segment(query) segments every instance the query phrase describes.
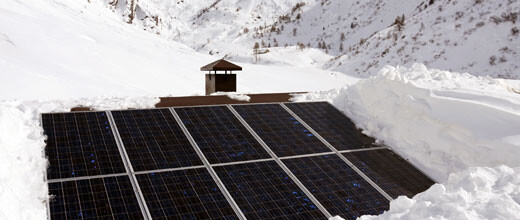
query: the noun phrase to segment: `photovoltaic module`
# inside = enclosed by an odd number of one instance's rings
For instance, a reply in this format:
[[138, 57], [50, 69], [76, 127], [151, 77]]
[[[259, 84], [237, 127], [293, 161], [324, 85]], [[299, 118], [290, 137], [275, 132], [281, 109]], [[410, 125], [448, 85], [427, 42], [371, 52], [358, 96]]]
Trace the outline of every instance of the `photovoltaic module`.
[[387, 147], [374, 145], [374, 139], [365, 135], [342, 113], [327, 102], [227, 105], [110, 111], [42, 114], [41, 123], [47, 136], [45, 152], [49, 160], [47, 175], [50, 194], [54, 196], [48, 203], [50, 219], [325, 219], [337, 215], [347, 219], [354, 219], [365, 214], [377, 215], [388, 209], [390, 200], [402, 195], [410, 197], [429, 188], [434, 182], [414, 166]]

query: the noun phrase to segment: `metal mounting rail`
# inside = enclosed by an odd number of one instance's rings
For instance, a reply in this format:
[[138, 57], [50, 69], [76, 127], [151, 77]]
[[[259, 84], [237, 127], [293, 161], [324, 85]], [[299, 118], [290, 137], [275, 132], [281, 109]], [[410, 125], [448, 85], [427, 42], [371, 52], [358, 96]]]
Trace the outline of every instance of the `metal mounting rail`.
[[134, 171], [123, 143], [116, 125], [116, 123], [111, 112], [106, 110], [107, 119], [108, 118], [111, 129], [114, 136], [124, 164], [131, 183], [134, 190], [140, 207], [143, 215], [145, 219], [151, 220], [152, 218], [147, 205], [144, 197], [141, 190], [138, 182], [134, 173]]
[[74, 177], [68, 178], [52, 179], [46, 181], [49, 183], [54, 183], [70, 181], [85, 180], [95, 179], [99, 178], [112, 177], [126, 176], [129, 174], [127, 173], [118, 173], [114, 174], [106, 174], [102, 175], [86, 176]]
[[195, 141], [174, 109], [175, 108], [169, 108], [170, 111], [188, 139], [194, 149], [202, 161], [204, 165], [208, 171], [230, 205], [237, 215], [241, 220], [245, 220], [246, 218], [237, 204], [221, 180], [218, 176], [213, 168]]
[[357, 173], [388, 200], [390, 201], [394, 200], [387, 193], [374, 182], [360, 170], [350, 161], [344, 156], [333, 146], [320, 135], [297, 115], [284, 104], [282, 103], [279, 105], [281, 106], [297, 120], [308, 130], [323, 143], [332, 150], [346, 163]]
[[309, 198], [327, 218], [331, 218], [333, 216], [325, 208], [303, 184], [289, 169], [281, 160], [258, 135], [231, 105], [226, 105], [230, 110], [236, 117], [246, 128], [254, 137], [261, 145], [271, 156], [276, 162], [285, 172], [296, 184]]

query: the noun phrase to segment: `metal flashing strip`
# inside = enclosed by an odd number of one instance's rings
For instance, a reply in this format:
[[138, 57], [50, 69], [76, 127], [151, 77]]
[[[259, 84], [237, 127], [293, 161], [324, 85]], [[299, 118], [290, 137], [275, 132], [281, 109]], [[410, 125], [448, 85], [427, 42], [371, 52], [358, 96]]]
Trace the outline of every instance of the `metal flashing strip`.
[[121, 156], [131, 183], [134, 190], [140, 207], [144, 218], [152, 220], [150, 213], [143, 195], [140, 189], [139, 185], [135, 176], [134, 171], [128, 156], [116, 125], [115, 121], [111, 112], [106, 110], [106, 115], [107, 115], [112, 132], [116, 140], [117, 145], [119, 149]]
[[214, 170], [205, 156], [191, 135], [178, 115], [173, 107], [170, 108], [170, 111], [181, 128], [191, 144], [194, 149], [202, 161], [205, 167], [208, 171], [212, 177], [230, 205], [240, 219], [245, 220], [246, 218], [239, 207], [231, 196], [231, 195]]
[[295, 113], [282, 103], [280, 105], [296, 119], [312, 133], [321, 141], [328, 147], [335, 152], [337, 156], [338, 156], [346, 163], [373, 187], [387, 199], [387, 200], [392, 201], [392, 198], [374, 182], [360, 170], [351, 162], [345, 157], [333, 146], [320, 135], [311, 127], [306, 123], [297, 115]]
[[[295, 183], [309, 198], [327, 218], [331, 218], [332, 216], [324, 207], [314, 196], [288, 168], [267, 145], [249, 125], [239, 114], [231, 105], [227, 105], [230, 110], [237, 118], [264, 148], [271, 156], [276, 162], [285, 172]], [[275, 102], [271, 104], [276, 104]]]

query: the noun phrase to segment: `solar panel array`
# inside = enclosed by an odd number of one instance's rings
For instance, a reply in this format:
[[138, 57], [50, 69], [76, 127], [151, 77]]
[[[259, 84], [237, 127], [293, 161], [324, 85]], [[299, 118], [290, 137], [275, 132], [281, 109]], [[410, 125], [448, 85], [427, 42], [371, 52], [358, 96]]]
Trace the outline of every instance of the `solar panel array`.
[[366, 214], [378, 214], [388, 209], [389, 200], [400, 195], [412, 196], [430, 187], [434, 182], [408, 162], [387, 148], [373, 145], [374, 140], [361, 133], [346, 116], [326, 102], [230, 105], [95, 112], [63, 113], [42, 114], [42, 125], [48, 138], [46, 152], [50, 165], [47, 172], [50, 194], [55, 196], [49, 203], [49, 218], [54, 219], [324, 219], [337, 215], [347, 219], [353, 219]]

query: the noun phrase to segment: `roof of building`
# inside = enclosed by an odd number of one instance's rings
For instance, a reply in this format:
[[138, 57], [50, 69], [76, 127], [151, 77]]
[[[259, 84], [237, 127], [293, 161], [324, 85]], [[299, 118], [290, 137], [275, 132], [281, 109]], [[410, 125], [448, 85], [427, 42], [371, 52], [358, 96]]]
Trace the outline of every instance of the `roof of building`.
[[224, 71], [228, 70], [233, 71], [241, 71], [242, 69], [243, 68], [239, 66], [223, 59], [221, 59], [216, 61], [215, 61], [202, 67], [201, 66], [201, 71]]

